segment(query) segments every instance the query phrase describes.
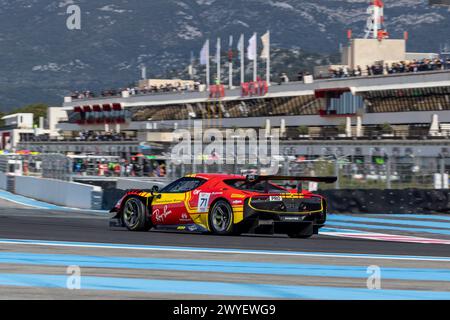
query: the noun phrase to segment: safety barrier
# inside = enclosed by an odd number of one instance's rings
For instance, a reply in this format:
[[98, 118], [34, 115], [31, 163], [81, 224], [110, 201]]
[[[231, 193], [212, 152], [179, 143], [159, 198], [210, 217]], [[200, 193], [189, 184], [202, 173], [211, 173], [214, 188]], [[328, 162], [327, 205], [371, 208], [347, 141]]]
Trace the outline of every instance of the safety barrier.
[[393, 190], [352, 190], [347, 189], [343, 190], [326, 190], [319, 192], [327, 198], [330, 212], [337, 213], [369, 213], [382, 214], [421, 214], [444, 213], [450, 213], [450, 190], [435, 190], [415, 189]]
[[74, 208], [87, 209], [101, 209], [102, 198], [102, 190], [100, 187], [87, 185], [76, 183], [50, 179], [21, 176], [15, 176], [15, 193], [21, 195], [38, 200], [62, 206]]
[[167, 179], [163, 178], [145, 178], [131, 177], [129, 178], [119, 178], [117, 181], [117, 189], [125, 190], [132, 189], [150, 189], [155, 185], [159, 187], [160, 189], [168, 184], [169, 182]]
[[6, 174], [2, 172], [0, 172], [0, 189], [5, 190], [7, 190], [7, 186], [8, 178]]
[[[386, 214], [421, 214], [444, 213], [450, 213], [450, 190], [422, 190], [416, 189], [394, 190], [378, 190], [327, 190], [318, 192], [327, 198], [330, 213], [363, 213]], [[105, 211], [111, 209], [120, 198], [125, 194], [125, 190], [113, 189], [103, 191], [103, 198], [102, 207]]]

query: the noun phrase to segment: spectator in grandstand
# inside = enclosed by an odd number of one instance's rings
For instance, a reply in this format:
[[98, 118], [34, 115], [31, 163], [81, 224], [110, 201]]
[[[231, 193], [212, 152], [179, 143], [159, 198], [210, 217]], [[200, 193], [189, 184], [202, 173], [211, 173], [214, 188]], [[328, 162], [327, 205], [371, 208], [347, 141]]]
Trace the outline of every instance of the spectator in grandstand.
[[115, 163], [113, 168], [114, 172], [114, 175], [117, 177], [119, 177], [121, 173], [121, 165], [119, 163]]
[[144, 176], [150, 176], [152, 172], [152, 168], [150, 163], [147, 161], [145, 161], [144, 164], [143, 168], [143, 172]]
[[120, 167], [120, 176], [122, 177], [126, 176], [126, 161], [122, 161], [124, 162], [121, 162]]
[[342, 69], [343, 77], [349, 77], [350, 73], [349, 75], [349, 68], [346, 66], [345, 65]]
[[289, 81], [289, 79], [286, 73], [281, 73], [280, 77], [279, 78], [279, 83], [280, 85], [284, 83], [288, 83]]
[[130, 163], [126, 162], [125, 167], [125, 176], [129, 177], [130, 175], [131, 177], [132, 173], [133, 165]]
[[166, 175], [165, 165], [163, 164], [161, 164], [157, 166], [154, 172], [154, 175], [157, 177], [165, 177]]
[[[414, 60], [409, 62], [403, 61], [398, 62], [381, 64], [369, 65], [366, 66], [365, 75], [369, 76], [378, 75], [384, 75], [400, 73], [412, 73], [430, 71], [442, 70], [450, 68], [450, 59], [445, 60], [436, 58], [437, 59], [432, 59]], [[344, 66], [336, 69], [330, 69], [329, 72], [332, 78], [352, 77], [364, 75], [360, 66], [358, 66], [356, 70], [351, 70]]]

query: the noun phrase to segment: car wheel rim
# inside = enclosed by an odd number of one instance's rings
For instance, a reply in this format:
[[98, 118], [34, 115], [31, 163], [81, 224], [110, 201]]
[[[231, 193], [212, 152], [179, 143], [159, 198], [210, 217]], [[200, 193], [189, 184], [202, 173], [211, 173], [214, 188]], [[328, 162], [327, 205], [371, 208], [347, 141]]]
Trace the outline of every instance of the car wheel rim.
[[214, 227], [215, 231], [222, 232], [227, 230], [229, 226], [231, 214], [229, 209], [226, 205], [220, 204], [218, 204], [215, 208], [213, 214], [212, 220]]
[[139, 212], [139, 204], [136, 199], [131, 199], [126, 202], [123, 213], [123, 215], [125, 223], [129, 226], [134, 226], [136, 223], [138, 218]]

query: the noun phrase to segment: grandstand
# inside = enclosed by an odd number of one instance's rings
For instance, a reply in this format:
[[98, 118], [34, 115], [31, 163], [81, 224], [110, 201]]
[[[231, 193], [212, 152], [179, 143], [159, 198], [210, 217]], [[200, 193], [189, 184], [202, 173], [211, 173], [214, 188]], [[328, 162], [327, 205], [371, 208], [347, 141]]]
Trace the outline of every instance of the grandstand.
[[438, 71], [364, 77], [318, 80], [309, 84], [294, 82], [271, 86], [267, 94], [260, 96], [243, 96], [240, 89], [225, 90], [224, 95], [218, 98], [210, 98], [207, 93], [198, 91], [181, 93], [149, 94], [66, 100], [62, 108], [68, 115], [68, 121], [57, 124], [58, 128], [67, 133], [85, 131], [103, 131], [108, 128], [118, 128], [122, 131], [140, 131], [144, 127], [158, 129], [161, 122], [170, 129], [190, 126], [192, 120], [221, 120], [209, 121], [206, 125], [216, 127], [218, 123], [222, 128], [243, 127], [262, 128], [266, 123], [266, 119], [270, 119], [273, 125], [279, 125], [283, 119], [288, 128], [301, 126], [316, 127], [339, 127], [346, 118], [350, 118], [354, 123], [359, 117], [362, 128], [387, 123], [394, 126], [413, 127], [418, 125], [431, 126], [433, 115], [438, 115], [440, 123], [450, 123], [450, 70]]
[[74, 145], [81, 132], [90, 132], [100, 136], [112, 131], [120, 132], [120, 141], [91, 141], [96, 150], [115, 155], [123, 149], [113, 147], [122, 143], [129, 152], [136, 151], [140, 142], [161, 143], [169, 148], [171, 140], [170, 136], [175, 128], [193, 128], [193, 121], [202, 120], [204, 128], [251, 128], [260, 129], [269, 127], [281, 128], [282, 148], [289, 150], [296, 149], [298, 154], [321, 153], [324, 145], [336, 148], [338, 144], [350, 152], [357, 144], [366, 153], [378, 145], [393, 145], [385, 152], [390, 153], [395, 148], [405, 149], [407, 143], [408, 147], [415, 146], [417, 150], [428, 150], [430, 156], [438, 156], [449, 143], [450, 133], [450, 69], [426, 72], [316, 80], [311, 83], [291, 82], [273, 86], [263, 95], [245, 95], [241, 89], [225, 90], [222, 96], [212, 97], [205, 91], [174, 92], [111, 96], [96, 98], [90, 97], [74, 99], [66, 98], [63, 106], [55, 111], [66, 113], [56, 125], [60, 134], [59, 141], [29, 141], [21, 143], [23, 148], [39, 151], [73, 152], [77, 150], [84, 150], [87, 145], [77, 141], [81, 147], [74, 149]]

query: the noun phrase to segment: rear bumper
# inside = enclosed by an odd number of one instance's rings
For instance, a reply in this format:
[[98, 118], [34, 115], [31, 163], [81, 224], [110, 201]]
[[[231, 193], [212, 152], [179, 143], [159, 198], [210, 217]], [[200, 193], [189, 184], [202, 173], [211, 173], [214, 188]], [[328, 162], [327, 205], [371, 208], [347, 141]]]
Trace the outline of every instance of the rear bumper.
[[320, 228], [324, 227], [326, 220], [326, 206], [323, 211], [309, 214], [293, 214], [286, 212], [270, 213], [263, 211], [259, 211], [247, 206], [244, 210], [244, 219], [239, 225], [242, 231], [246, 233], [267, 234], [303, 234], [307, 235], [318, 234]]

